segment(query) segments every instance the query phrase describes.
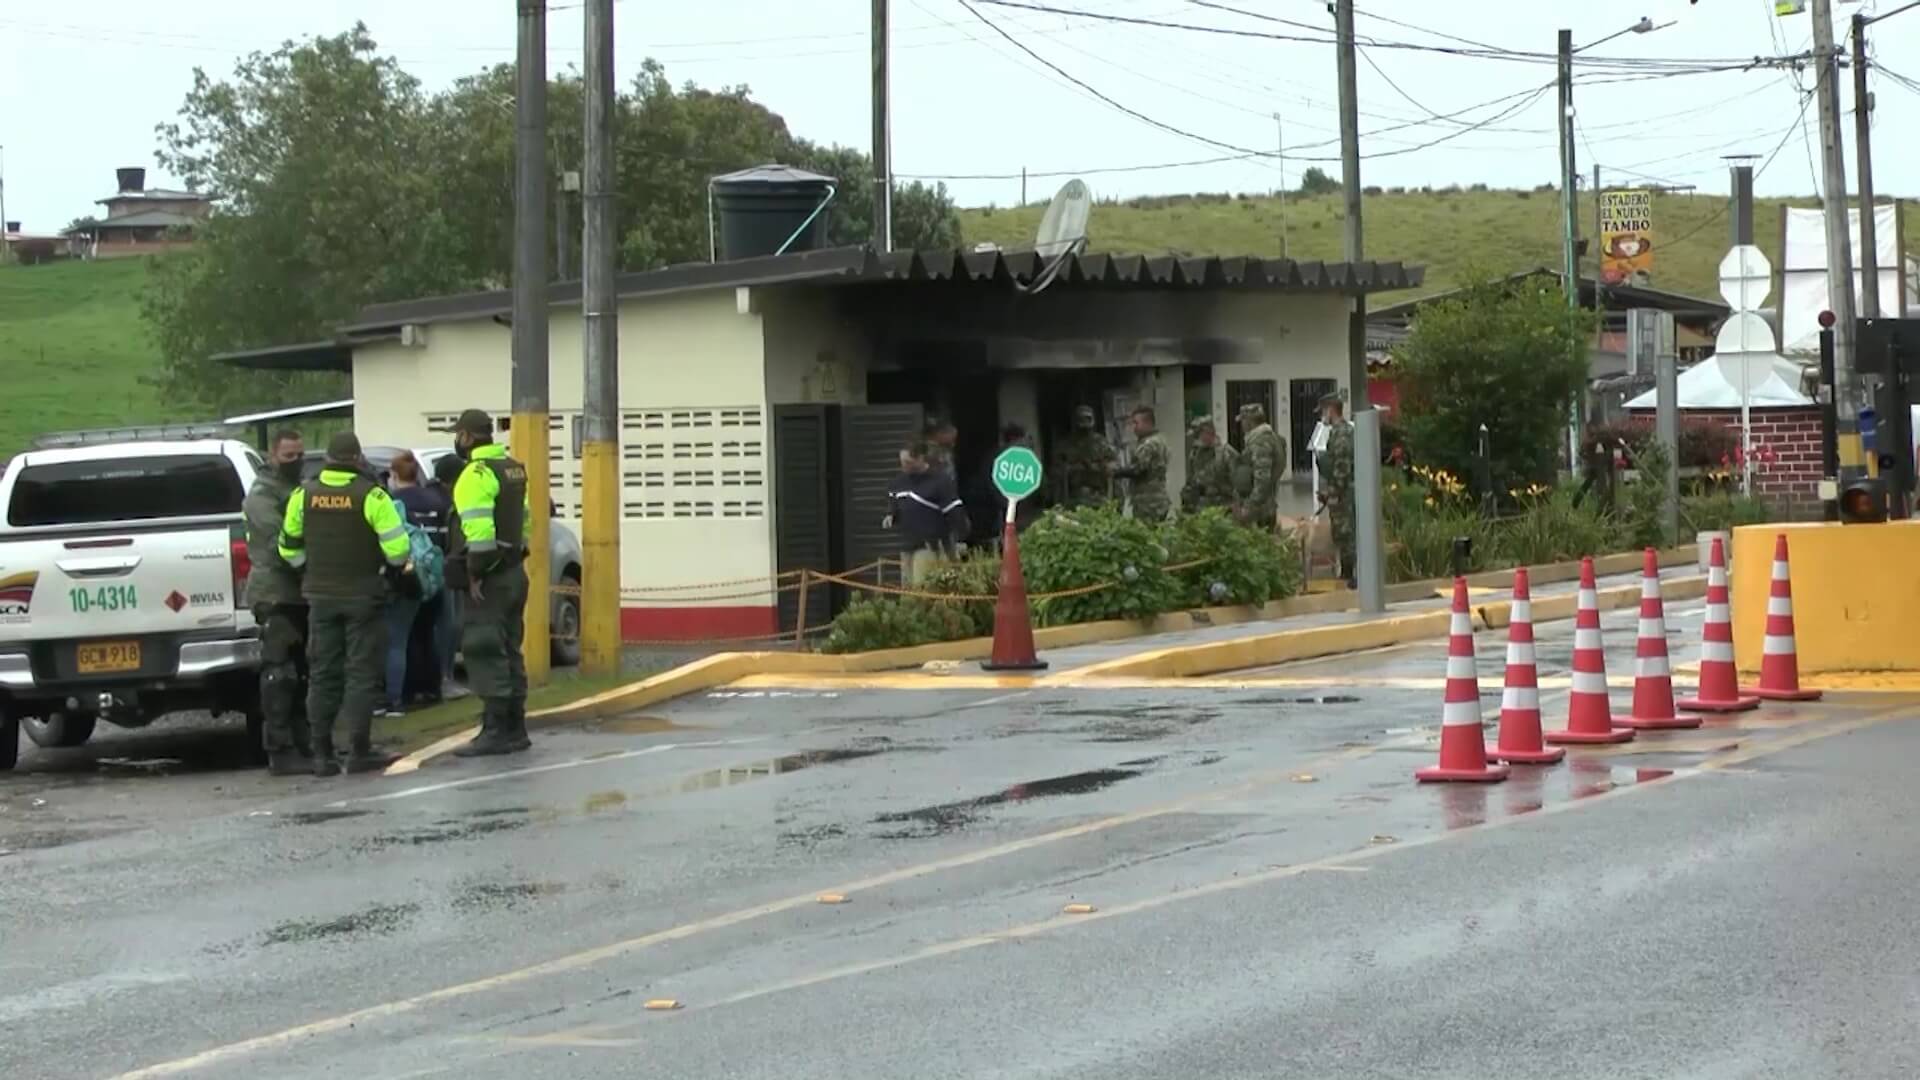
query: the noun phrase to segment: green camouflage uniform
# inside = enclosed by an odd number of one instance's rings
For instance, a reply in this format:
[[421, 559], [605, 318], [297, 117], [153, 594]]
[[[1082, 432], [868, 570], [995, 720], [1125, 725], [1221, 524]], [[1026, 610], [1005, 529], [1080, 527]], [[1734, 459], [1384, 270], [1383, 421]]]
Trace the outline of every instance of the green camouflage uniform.
[[[1063, 479], [1065, 492], [1062, 502], [1067, 509], [1105, 504], [1110, 498], [1110, 466], [1115, 456], [1112, 446], [1095, 428], [1076, 428], [1057, 452], [1055, 469]], [[1081, 406], [1078, 418], [1091, 423], [1091, 410]]]
[[1321, 457], [1320, 472], [1320, 494], [1326, 508], [1343, 578], [1351, 579], [1355, 573], [1354, 446], [1353, 425], [1343, 418], [1329, 426], [1327, 446]]
[[1243, 496], [1242, 505], [1247, 523], [1271, 529], [1276, 523], [1278, 484], [1287, 466], [1287, 448], [1285, 440], [1266, 422], [1263, 409], [1246, 414], [1258, 418], [1258, 424], [1246, 432], [1243, 455], [1251, 471], [1251, 489]]
[[1217, 439], [1212, 447], [1201, 445], [1200, 435], [1203, 430], [1214, 430], [1211, 418], [1203, 418], [1191, 424], [1188, 451], [1187, 479], [1182, 492], [1182, 508], [1190, 513], [1212, 507], [1230, 508], [1234, 500], [1233, 471], [1238, 455], [1227, 442]]
[[1166, 485], [1170, 451], [1163, 437], [1155, 431], [1140, 438], [1133, 450], [1131, 463], [1127, 468], [1115, 470], [1114, 476], [1130, 479], [1130, 497], [1135, 519], [1146, 522], [1164, 521], [1172, 507]]
[[957, 485], [956, 468], [951, 449], [937, 442], [929, 441], [927, 459], [930, 470], [938, 474], [943, 474]]

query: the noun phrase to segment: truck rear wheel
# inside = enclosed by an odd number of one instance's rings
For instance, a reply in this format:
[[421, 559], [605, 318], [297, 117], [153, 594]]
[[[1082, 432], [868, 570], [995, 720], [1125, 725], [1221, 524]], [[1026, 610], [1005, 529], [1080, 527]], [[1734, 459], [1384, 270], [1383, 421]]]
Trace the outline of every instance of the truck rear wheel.
[[38, 746], [51, 749], [77, 747], [87, 743], [94, 731], [97, 720], [94, 715], [54, 712], [43, 718], [29, 717], [21, 722], [28, 736]]
[[13, 769], [17, 763], [19, 748], [19, 723], [17, 718], [11, 715], [0, 713], [0, 771], [7, 771]]

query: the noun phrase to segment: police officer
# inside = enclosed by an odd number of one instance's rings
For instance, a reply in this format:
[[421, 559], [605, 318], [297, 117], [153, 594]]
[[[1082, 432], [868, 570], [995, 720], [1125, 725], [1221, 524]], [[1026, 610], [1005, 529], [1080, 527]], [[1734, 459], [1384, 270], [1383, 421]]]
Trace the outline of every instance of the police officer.
[[304, 695], [305, 659], [309, 614], [298, 571], [279, 556], [279, 542], [289, 500], [300, 484], [304, 462], [304, 441], [298, 432], [285, 429], [274, 434], [268, 448], [268, 467], [257, 474], [243, 504], [251, 569], [245, 591], [262, 634], [260, 702], [269, 775], [285, 776], [311, 773]]
[[1136, 441], [1129, 466], [1114, 469], [1112, 475], [1130, 481], [1130, 496], [1135, 520], [1152, 523], [1164, 521], [1170, 510], [1170, 502], [1166, 488], [1166, 478], [1170, 452], [1163, 437], [1156, 431], [1156, 417], [1152, 406], [1142, 405], [1135, 408], [1130, 416], [1130, 422]]
[[340, 772], [332, 743], [337, 722], [349, 732], [348, 773], [370, 772], [392, 763], [394, 756], [374, 753], [371, 744], [372, 715], [383, 674], [386, 639], [385, 614], [388, 591], [407, 569], [410, 546], [403, 520], [388, 493], [370, 476], [356, 435], [342, 431], [331, 438], [322, 472], [289, 498], [277, 550], [287, 565], [303, 570], [302, 592], [309, 605], [308, 661], [310, 672], [308, 704], [314, 775], [331, 776]]
[[493, 441], [494, 420], [483, 410], [469, 409], [460, 415], [454, 427], [456, 453], [467, 462], [454, 485], [453, 504], [459, 527], [452, 537], [454, 559], [463, 562], [468, 591], [460, 642], [472, 691], [483, 700], [481, 734], [453, 752], [462, 757], [512, 753], [529, 749], [525, 711], [528, 684], [523, 653], [524, 611], [530, 586], [523, 566], [529, 513], [527, 469]]
[[1213, 419], [1209, 415], [1192, 420], [1189, 430], [1187, 477], [1182, 493], [1182, 508], [1190, 513], [1210, 508], [1230, 508], [1234, 500], [1233, 471], [1237, 454], [1230, 445], [1220, 441]]
[[1355, 587], [1356, 558], [1353, 425], [1344, 418], [1344, 404], [1338, 394], [1322, 398], [1322, 421], [1327, 427], [1326, 449], [1321, 452], [1318, 468], [1320, 479], [1319, 497], [1327, 512], [1338, 557], [1340, 576], [1350, 588]]
[[1105, 504], [1109, 498], [1110, 475], [1115, 456], [1113, 448], [1104, 435], [1097, 430], [1094, 410], [1089, 405], [1080, 405], [1074, 409], [1073, 431], [1056, 453], [1057, 472], [1062, 478], [1065, 494], [1062, 504], [1068, 509]]
[[1242, 458], [1248, 463], [1251, 475], [1251, 490], [1245, 494], [1235, 515], [1242, 521], [1257, 528], [1270, 529], [1275, 527], [1278, 508], [1278, 484], [1287, 466], [1286, 441], [1277, 434], [1269, 422], [1264, 407], [1257, 403], [1247, 403], [1240, 408], [1238, 419], [1244, 433]]

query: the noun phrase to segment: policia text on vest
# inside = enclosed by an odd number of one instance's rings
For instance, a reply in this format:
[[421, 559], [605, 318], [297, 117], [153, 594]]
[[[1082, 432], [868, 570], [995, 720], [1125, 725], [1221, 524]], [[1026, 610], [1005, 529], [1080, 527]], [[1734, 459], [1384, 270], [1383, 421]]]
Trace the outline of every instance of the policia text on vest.
[[454, 424], [455, 448], [468, 462], [454, 485], [453, 502], [457, 527], [451, 528], [450, 560], [463, 565], [468, 588], [460, 643], [472, 691], [483, 701], [482, 729], [477, 737], [454, 753], [467, 756], [513, 753], [531, 746], [526, 730], [527, 675], [524, 659], [524, 613], [529, 586], [524, 567], [529, 503], [527, 468], [494, 442], [492, 417], [480, 410], [469, 409]]
[[303, 485], [289, 499], [278, 550], [288, 565], [302, 571], [302, 592], [310, 607], [308, 711], [315, 775], [334, 775], [340, 768], [334, 757], [335, 724], [346, 727], [349, 739], [348, 772], [362, 772], [384, 767], [391, 759], [372, 753], [371, 716], [383, 672], [386, 643], [385, 612], [389, 590], [406, 568], [410, 547], [402, 518], [388, 493], [364, 471], [358, 439], [344, 432], [330, 440], [326, 464], [319, 476]]

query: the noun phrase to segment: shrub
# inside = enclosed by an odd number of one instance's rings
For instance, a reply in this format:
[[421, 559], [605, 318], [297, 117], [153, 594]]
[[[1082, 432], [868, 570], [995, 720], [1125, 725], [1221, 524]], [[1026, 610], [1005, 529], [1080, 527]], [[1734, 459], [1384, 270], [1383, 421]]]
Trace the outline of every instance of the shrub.
[[1383, 194], [1383, 187], [1376, 185], [1367, 185], [1362, 187], [1362, 194], [1365, 196], [1379, 196]]
[[[991, 554], [971, 554], [961, 560], [940, 562], [916, 587], [922, 591], [965, 596], [994, 596], [997, 592], [1001, 560]], [[994, 620], [994, 602], [990, 600], [940, 602], [961, 612], [970, 621], [975, 637], [992, 635]]]
[[1630, 462], [1637, 475], [1626, 487], [1626, 496], [1621, 510], [1619, 541], [1632, 548], [1664, 545], [1670, 538], [1665, 537], [1661, 518], [1666, 493], [1664, 480], [1673, 468], [1670, 455], [1663, 444], [1649, 440], [1630, 452]]
[[1387, 573], [1390, 580], [1400, 581], [1449, 576], [1453, 571], [1452, 541], [1459, 536], [1473, 540], [1469, 570], [1485, 568], [1495, 553], [1488, 522], [1474, 509], [1464, 484], [1449, 472], [1414, 466], [1402, 479], [1389, 481], [1383, 502], [1383, 522], [1388, 546]]
[[[1683, 419], [1679, 431], [1678, 466], [1682, 468], [1718, 468], [1738, 459], [1740, 439], [1738, 429], [1725, 424], [1703, 419]], [[1589, 443], [1596, 438], [1623, 443], [1631, 453], [1654, 438], [1653, 420], [1636, 418], [1609, 424], [1589, 425], [1585, 436]]]
[[1725, 492], [1682, 498], [1680, 514], [1684, 536], [1691, 536], [1703, 531], [1726, 531], [1738, 526], [1765, 523], [1775, 519], [1771, 510], [1763, 500], [1747, 496]]
[[1317, 167], [1309, 167], [1302, 176], [1298, 193], [1310, 196], [1337, 193], [1342, 189], [1341, 181], [1333, 178], [1325, 171]]
[[908, 598], [884, 597], [872, 599], [857, 599], [836, 618], [820, 649], [827, 653], [844, 653], [913, 646], [974, 636], [972, 621], [955, 605]]
[[1608, 552], [1614, 545], [1617, 530], [1613, 521], [1600, 509], [1596, 499], [1576, 504], [1574, 489], [1549, 489], [1538, 485], [1509, 493], [1518, 506], [1518, 513], [1497, 523], [1494, 539], [1495, 554], [1500, 565], [1533, 565], [1567, 560]]
[[1162, 527], [1163, 542], [1169, 553], [1169, 563], [1176, 565], [1205, 559], [1204, 564], [1172, 573], [1179, 586], [1179, 604], [1188, 607], [1235, 604], [1257, 605], [1298, 592], [1303, 570], [1298, 550], [1290, 539], [1280, 539], [1268, 531], [1237, 525], [1224, 510], [1213, 508], [1182, 516]]
[[1041, 625], [1060, 625], [1105, 619], [1146, 618], [1179, 606], [1181, 584], [1163, 570], [1169, 555], [1152, 526], [1126, 517], [1109, 507], [1050, 512], [1032, 525], [1021, 537], [1024, 573], [1030, 596], [1110, 583], [1108, 587], [1073, 596], [1036, 601], [1033, 605], [1034, 620]]

